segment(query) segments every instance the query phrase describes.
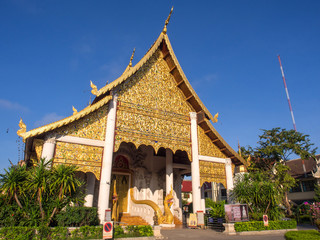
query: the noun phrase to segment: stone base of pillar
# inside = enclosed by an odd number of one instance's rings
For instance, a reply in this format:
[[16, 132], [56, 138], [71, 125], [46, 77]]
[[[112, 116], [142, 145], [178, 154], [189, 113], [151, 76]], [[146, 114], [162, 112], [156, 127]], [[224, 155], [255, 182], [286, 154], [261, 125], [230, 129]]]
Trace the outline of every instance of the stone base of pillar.
[[160, 224], [159, 226], [162, 228], [175, 228], [175, 224]]
[[161, 226], [155, 226], [153, 227], [154, 237], [157, 239], [164, 239], [164, 236], [161, 234], [160, 229], [161, 231]]
[[223, 234], [232, 235], [236, 235], [236, 232], [234, 227], [234, 223], [223, 223], [224, 228], [225, 226], [225, 232], [224, 230]]

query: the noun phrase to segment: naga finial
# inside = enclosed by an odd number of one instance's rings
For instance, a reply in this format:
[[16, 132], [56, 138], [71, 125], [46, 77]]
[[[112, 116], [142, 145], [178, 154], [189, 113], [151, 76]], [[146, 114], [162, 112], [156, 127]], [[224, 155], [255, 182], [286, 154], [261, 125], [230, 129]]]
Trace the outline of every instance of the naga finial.
[[17, 132], [18, 136], [23, 137], [23, 133], [27, 132], [26, 131], [26, 126], [24, 122], [23, 124], [22, 118], [20, 118], [19, 125], [20, 128]]
[[91, 80], [90, 81], [90, 85], [92, 89], [91, 92], [93, 95], [97, 96], [98, 92], [97, 86], [93, 84]]
[[131, 58], [130, 57], [129, 67], [132, 67], [132, 62], [135, 52], [135, 48], [134, 48]]
[[168, 17], [165, 22], [165, 25], [162, 32], [165, 34], [166, 34], [167, 30], [167, 26], [170, 20], [172, 12], [173, 12], [173, 5], [172, 7]]
[[73, 111], [73, 115], [77, 114], [78, 113], [77, 109], [73, 106], [72, 107]]
[[219, 113], [216, 113], [212, 121], [214, 123], [218, 122], [218, 119]]

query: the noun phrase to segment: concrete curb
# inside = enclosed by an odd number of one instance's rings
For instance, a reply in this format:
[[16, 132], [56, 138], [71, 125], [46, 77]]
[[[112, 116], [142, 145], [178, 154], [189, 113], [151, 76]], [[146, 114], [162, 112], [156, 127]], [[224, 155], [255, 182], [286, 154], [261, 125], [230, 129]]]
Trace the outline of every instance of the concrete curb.
[[270, 230], [254, 231], [237, 232], [234, 234], [235, 233], [231, 234], [227, 234], [226, 232], [226, 235], [265, 235], [280, 234], [284, 234], [289, 231], [298, 231], [298, 229], [296, 228], [294, 229], [288, 229], [274, 230]]
[[116, 240], [153, 240], [157, 239], [153, 236], [151, 237], [137, 237], [123, 238], [113, 238]]

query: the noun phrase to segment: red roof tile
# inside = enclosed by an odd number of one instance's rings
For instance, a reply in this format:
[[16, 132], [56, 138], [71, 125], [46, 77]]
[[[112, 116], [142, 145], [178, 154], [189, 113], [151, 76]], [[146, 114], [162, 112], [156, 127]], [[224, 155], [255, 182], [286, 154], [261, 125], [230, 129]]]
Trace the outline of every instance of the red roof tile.
[[189, 180], [183, 180], [182, 185], [182, 190], [180, 191], [185, 192], [192, 192], [192, 182]]

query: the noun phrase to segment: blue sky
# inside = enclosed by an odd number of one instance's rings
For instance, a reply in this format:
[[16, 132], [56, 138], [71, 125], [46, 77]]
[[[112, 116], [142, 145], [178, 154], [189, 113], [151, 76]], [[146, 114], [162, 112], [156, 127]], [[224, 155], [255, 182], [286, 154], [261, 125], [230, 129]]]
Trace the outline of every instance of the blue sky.
[[29, 130], [72, 114], [72, 104], [80, 111], [90, 102], [90, 79], [100, 88], [118, 77], [125, 69], [129, 61], [133, 48], [136, 48], [134, 64], [143, 56], [159, 35], [172, 5], [175, 7], [168, 28], [168, 35], [176, 55], [185, 74], [200, 98], [213, 115], [219, 111], [219, 122], [213, 125], [225, 140], [236, 150], [238, 140], [242, 146], [248, 145], [255, 146], [262, 129], [277, 127], [292, 129], [292, 123], [278, 62], [277, 55], [280, 54], [285, 73], [298, 131], [309, 135], [316, 147], [320, 147], [320, 97], [319, 93], [320, 81], [320, 1], [253, 1], [126, 1], [38, 0], [1, 0], [0, 5], [0, 77], [1, 81], [0, 96], [0, 169], [9, 167], [8, 159], [15, 163], [22, 157], [22, 144], [16, 134], [20, 117], [22, 117]]

